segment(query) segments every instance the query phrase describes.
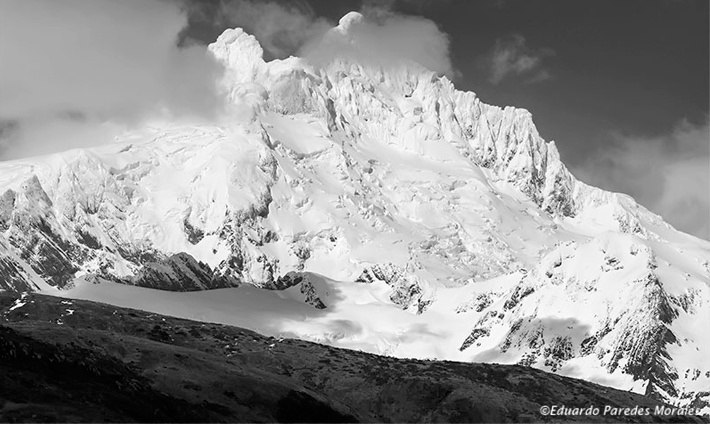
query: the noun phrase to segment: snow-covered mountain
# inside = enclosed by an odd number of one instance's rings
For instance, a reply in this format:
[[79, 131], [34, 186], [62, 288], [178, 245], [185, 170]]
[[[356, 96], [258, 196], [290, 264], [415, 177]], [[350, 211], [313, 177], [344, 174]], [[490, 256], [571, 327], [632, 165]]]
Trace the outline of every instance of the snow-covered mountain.
[[[269, 333], [288, 334], [332, 344], [394, 355], [524, 364], [654, 396], [670, 402], [710, 408], [710, 287], [710, 242], [679, 232], [626, 195], [602, 191], [576, 180], [562, 163], [554, 143], [541, 139], [527, 110], [483, 104], [474, 93], [458, 91], [449, 80], [412, 63], [365, 63], [341, 57], [320, 68], [300, 58], [264, 62], [258, 41], [240, 29], [226, 30], [209, 49], [227, 68], [222, 85], [230, 102], [223, 120], [215, 124], [158, 123], [125, 136], [111, 145], [0, 164], [0, 288], [19, 291], [38, 290], [241, 325]], [[348, 33], [361, 17], [351, 12], [327, 36], [357, 46]], [[228, 288], [213, 295], [156, 292], [134, 286], [176, 291]]]

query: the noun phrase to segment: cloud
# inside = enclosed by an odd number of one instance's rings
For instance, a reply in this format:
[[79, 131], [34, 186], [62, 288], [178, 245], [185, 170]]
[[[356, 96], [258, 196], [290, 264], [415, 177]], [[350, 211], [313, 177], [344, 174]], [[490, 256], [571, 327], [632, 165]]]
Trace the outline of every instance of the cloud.
[[376, 7], [364, 7], [361, 14], [349, 14], [341, 20], [339, 26], [307, 44], [301, 50], [301, 55], [317, 65], [323, 65], [337, 58], [352, 58], [363, 62], [368, 61], [384, 64], [407, 60], [416, 62], [425, 68], [454, 79], [457, 73], [453, 67], [450, 57], [448, 36], [440, 30], [434, 22], [423, 17], [398, 14], [387, 9]]
[[5, 0], [0, 3], [0, 50], [3, 64], [0, 68], [0, 122], [13, 122], [13, 132], [3, 131], [0, 137], [5, 158], [44, 153], [103, 142], [113, 137], [105, 132], [108, 122], [126, 124], [137, 123], [149, 115], [165, 113], [172, 115], [206, 117], [218, 112], [221, 101], [214, 88], [214, 82], [221, 71], [220, 65], [209, 56], [204, 46], [176, 47], [177, 35], [187, 23], [187, 18], [177, 4], [156, 0], [63, 0]]
[[522, 35], [514, 34], [507, 37], [497, 39], [492, 51], [487, 57], [485, 61], [490, 72], [489, 80], [492, 84], [496, 85], [505, 79], [511, 77], [526, 77], [526, 83], [537, 83], [551, 78], [550, 72], [542, 67], [544, 58], [556, 55], [555, 51], [549, 48], [533, 49], [527, 46], [526, 40]]
[[640, 203], [662, 216], [670, 223], [681, 230], [705, 239], [710, 239], [710, 130], [707, 119], [703, 125], [695, 125], [683, 120], [669, 134], [653, 137], [636, 137], [619, 134], [613, 134], [613, 146], [599, 151], [584, 164], [577, 172], [583, 180], [606, 189], [630, 194]]
[[214, 15], [214, 24], [221, 27], [238, 27], [255, 36], [269, 56], [281, 59], [297, 53], [303, 45], [320, 36], [333, 26], [327, 19], [316, 16], [312, 9], [306, 4], [302, 2], [282, 3], [271, 1], [241, 0], [221, 1]]
[[392, 61], [404, 59], [412, 60], [433, 71], [453, 77], [455, 73], [449, 55], [449, 39], [433, 21], [422, 17], [405, 15], [393, 11], [397, 4], [425, 6], [435, 4], [434, 0], [374, 0], [364, 1], [360, 10], [365, 19], [350, 26], [347, 34], [338, 34], [333, 23], [322, 17], [317, 16], [309, 6], [302, 2], [292, 2], [245, 0], [225, 0], [215, 6], [187, 3], [186, 6], [194, 19], [222, 28], [229, 27], [238, 27], [255, 36], [264, 49], [267, 60], [275, 58], [281, 59], [292, 55], [304, 57], [317, 65], [323, 65], [337, 57], [354, 57], [359, 60]]
[[[185, 40], [189, 20], [199, 19], [211, 29], [239, 26], [255, 35], [271, 58], [280, 58], [293, 54], [304, 54], [323, 59], [353, 52], [341, 45], [322, 42], [334, 26], [324, 18], [318, 17], [305, 2], [237, 0], [206, 3], [183, 0], [5, 0], [0, 3], [0, 50], [3, 60], [0, 75], [0, 158], [6, 159], [110, 142], [124, 126], [137, 125], [154, 116], [212, 117], [220, 111], [223, 99], [215, 92], [214, 85], [223, 69], [208, 53], [204, 44], [192, 39]], [[397, 14], [388, 9], [386, 1], [383, 5], [369, 4], [362, 8], [368, 19], [354, 27], [349, 35], [359, 46], [358, 53], [376, 60], [410, 59], [441, 74], [454, 75], [449, 56], [449, 38], [431, 21], [424, 18]], [[307, 49], [315, 45], [336, 48], [326, 53]]]

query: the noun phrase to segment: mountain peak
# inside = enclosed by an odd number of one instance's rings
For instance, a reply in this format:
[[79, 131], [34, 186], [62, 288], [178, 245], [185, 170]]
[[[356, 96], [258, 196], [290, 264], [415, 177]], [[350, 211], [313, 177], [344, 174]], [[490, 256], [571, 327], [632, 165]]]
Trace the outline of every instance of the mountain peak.
[[255, 73], [260, 72], [264, 64], [262, 47], [255, 37], [247, 33], [242, 28], [226, 29], [217, 39], [216, 41], [208, 46], [208, 50], [229, 69], [232, 78], [236, 78], [240, 80], [245, 80], [252, 79]]
[[[338, 55], [317, 65], [298, 58], [265, 62], [258, 40], [238, 28], [225, 31], [208, 49], [226, 66], [223, 84], [231, 103], [229, 124], [177, 124], [140, 130], [127, 139], [86, 156], [70, 153], [0, 167], [0, 288], [19, 290], [53, 286], [65, 288], [82, 281], [116, 282], [175, 290], [192, 290], [236, 285], [284, 290], [278, 302], [298, 302], [299, 308], [329, 309], [314, 321], [299, 313], [292, 331], [303, 337], [390, 354], [519, 363], [572, 373], [584, 366], [603, 380], [610, 372], [617, 387], [640, 390], [642, 385], [678, 389], [708, 383], [692, 376], [710, 371], [710, 366], [691, 370], [683, 358], [696, 352], [695, 344], [674, 345], [665, 325], [681, 340], [698, 340], [698, 355], [708, 353], [701, 337], [683, 324], [708, 317], [709, 243], [679, 233], [627, 197], [579, 183], [561, 161], [555, 145], [541, 138], [527, 109], [486, 105], [474, 93], [457, 90], [449, 80], [414, 64], [360, 60], [360, 48], [347, 38], [363, 20], [362, 15], [350, 12], [330, 34]], [[663, 364], [670, 354], [679, 376], [642, 366], [646, 359]], [[637, 330], [634, 315], [666, 317]], [[372, 323], [360, 300], [385, 312]], [[267, 311], [278, 315], [288, 309], [281, 303]], [[620, 368], [621, 358], [633, 362], [632, 367]], [[554, 320], [538, 312], [554, 310]], [[403, 322], [395, 331], [387, 325]], [[234, 110], [248, 119], [235, 119]]]

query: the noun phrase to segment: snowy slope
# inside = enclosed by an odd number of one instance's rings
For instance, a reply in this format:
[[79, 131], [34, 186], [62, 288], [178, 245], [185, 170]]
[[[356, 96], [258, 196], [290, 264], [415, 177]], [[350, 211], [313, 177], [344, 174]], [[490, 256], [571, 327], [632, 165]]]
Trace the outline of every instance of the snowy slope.
[[[473, 93], [457, 91], [451, 82], [412, 63], [365, 64], [342, 58], [318, 69], [299, 57], [265, 63], [258, 42], [240, 29], [228, 30], [209, 48], [229, 68], [221, 83], [230, 102], [222, 121], [212, 124], [158, 122], [107, 146], [0, 164], [0, 272], [3, 289], [60, 291], [56, 294], [82, 297], [167, 313], [232, 323], [269, 333], [281, 333], [386, 354], [526, 364], [688, 404], [702, 405], [710, 399], [710, 342], [702, 326], [710, 321], [710, 243], [679, 232], [625, 195], [606, 192], [577, 181], [561, 163], [555, 144], [542, 140], [526, 110], [485, 105]], [[349, 15], [328, 36], [347, 37], [355, 15]], [[222, 290], [187, 294], [150, 291], [117, 283], [177, 291]]]

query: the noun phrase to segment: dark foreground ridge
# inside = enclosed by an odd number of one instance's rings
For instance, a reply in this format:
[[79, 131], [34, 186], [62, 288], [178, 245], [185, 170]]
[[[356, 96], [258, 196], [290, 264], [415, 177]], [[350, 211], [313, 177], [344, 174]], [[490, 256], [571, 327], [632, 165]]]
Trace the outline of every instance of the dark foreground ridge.
[[654, 407], [660, 403], [646, 397], [521, 366], [396, 359], [290, 339], [274, 339], [237, 327], [191, 321], [87, 301], [61, 299], [43, 295], [0, 292], [0, 421], [5, 422], [363, 422], [487, 422], [588, 421], [702, 422], [695, 417], [682, 416], [610, 417], [552, 417], [539, 414], [541, 405], [564, 405], [568, 407]]

